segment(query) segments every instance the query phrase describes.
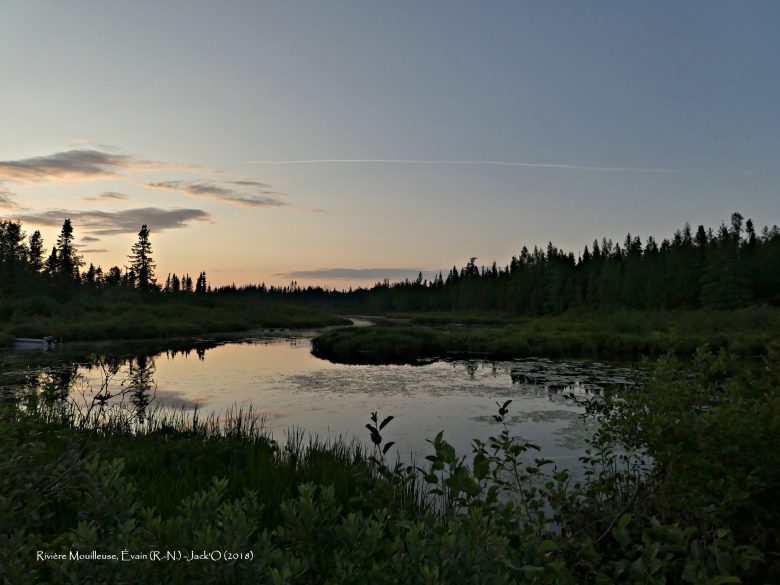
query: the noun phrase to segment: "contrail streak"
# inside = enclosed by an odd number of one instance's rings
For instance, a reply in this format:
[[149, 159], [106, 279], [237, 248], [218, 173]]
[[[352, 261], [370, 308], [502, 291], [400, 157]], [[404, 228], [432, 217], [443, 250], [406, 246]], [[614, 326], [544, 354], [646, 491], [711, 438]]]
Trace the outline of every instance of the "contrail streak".
[[580, 171], [613, 172], [671, 173], [688, 172], [684, 169], [633, 167], [601, 166], [577, 165], [571, 164], [479, 160], [429, 160], [407, 159], [307, 159], [303, 160], [251, 161], [232, 160], [227, 162], [241, 164], [264, 165], [295, 165], [318, 164], [352, 164], [369, 163], [419, 165], [480, 165], [510, 167], [541, 168]]

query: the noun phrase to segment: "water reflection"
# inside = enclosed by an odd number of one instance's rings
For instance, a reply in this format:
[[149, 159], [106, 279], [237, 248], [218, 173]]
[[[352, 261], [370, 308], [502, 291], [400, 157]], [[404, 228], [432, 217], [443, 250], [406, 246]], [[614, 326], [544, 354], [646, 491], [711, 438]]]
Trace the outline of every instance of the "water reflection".
[[439, 361], [423, 365], [352, 366], [332, 363], [312, 356], [309, 338], [242, 339], [227, 343], [206, 342], [154, 352], [96, 357], [80, 363], [51, 364], [35, 370], [32, 385], [96, 409], [124, 401], [142, 421], [151, 409], [160, 407], [221, 413], [232, 407], [249, 408], [265, 415], [266, 427], [282, 442], [289, 428], [300, 428], [324, 438], [365, 438], [364, 421], [370, 411], [395, 416], [391, 434], [401, 456], [427, 454], [426, 441], [442, 430], [460, 453], [469, 453], [472, 438], [485, 439], [497, 431], [493, 418], [496, 400], [513, 399], [507, 423], [515, 434], [542, 445], [544, 456], [563, 462], [576, 459], [592, 429], [580, 416], [582, 409], [567, 395], [592, 396], [611, 386], [632, 384], [636, 374], [630, 368], [593, 362], [532, 359], [501, 361], [468, 360]]
[[129, 360], [127, 364], [128, 374], [126, 387], [139, 420], [143, 421], [148, 408], [154, 398], [154, 393], [157, 387], [154, 379], [155, 367], [154, 359], [146, 356], [138, 356], [133, 360]]

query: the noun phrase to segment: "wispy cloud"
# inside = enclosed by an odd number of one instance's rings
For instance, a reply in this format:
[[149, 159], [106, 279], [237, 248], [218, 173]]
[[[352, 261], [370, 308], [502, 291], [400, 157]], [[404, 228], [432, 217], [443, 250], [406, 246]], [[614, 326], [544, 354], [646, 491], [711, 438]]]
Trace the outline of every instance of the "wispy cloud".
[[268, 185], [253, 181], [229, 181], [228, 184], [236, 184], [254, 187], [251, 192], [235, 190], [229, 187], [225, 187], [213, 182], [194, 180], [179, 180], [173, 181], [146, 183], [145, 186], [155, 189], [160, 189], [179, 193], [190, 196], [205, 197], [225, 202], [244, 206], [257, 207], [280, 207], [288, 204], [274, 197], [282, 194], [270, 190]]
[[286, 273], [278, 273], [273, 276], [295, 279], [314, 279], [319, 280], [323, 279], [346, 280], [381, 280], [386, 278], [392, 280], [415, 279], [421, 271], [424, 278], [432, 278], [437, 272], [419, 268], [320, 268], [319, 269], [295, 271]]
[[391, 164], [414, 165], [471, 165], [513, 167], [521, 167], [575, 171], [616, 172], [651, 173], [672, 173], [689, 172], [685, 169], [648, 167], [632, 167], [597, 165], [587, 165], [560, 163], [477, 160], [447, 160], [425, 159], [304, 159], [300, 160], [255, 161], [239, 160], [228, 161], [237, 164], [266, 165], [297, 165], [320, 164]]
[[[154, 160], [148, 160], [132, 155], [91, 148], [81, 147], [52, 154], [15, 160], [0, 160], [0, 186], [4, 182], [28, 185], [46, 183], [67, 183], [100, 179], [123, 180], [131, 184], [198, 197], [205, 197], [232, 204], [250, 207], [286, 207], [288, 203], [280, 199], [284, 194], [274, 190], [271, 185], [248, 177], [237, 177], [217, 171], [212, 171], [196, 165], [176, 165]], [[172, 170], [184, 171], [201, 175], [198, 179], [158, 181], [140, 180], [134, 176], [142, 172], [158, 172]], [[130, 198], [122, 192], [106, 191], [96, 195], [84, 197], [85, 201], [122, 201]], [[10, 209], [18, 207], [12, 200], [11, 194], [0, 189], [0, 208]]]
[[245, 187], [253, 187], [262, 190], [272, 190], [272, 186], [268, 184], [262, 182], [250, 180], [233, 180], [228, 183]]
[[106, 249], [82, 249], [84, 250], [79, 250], [80, 252], [85, 253], [99, 254], [103, 253], [107, 253], [110, 251]]
[[75, 226], [91, 234], [100, 235], [113, 235], [127, 233], [137, 233], [142, 224], [147, 224], [153, 232], [157, 232], [188, 227], [193, 221], [210, 222], [212, 217], [205, 211], [198, 209], [163, 209], [150, 207], [124, 210], [115, 212], [93, 211], [50, 210], [38, 213], [21, 214], [16, 218], [25, 223], [44, 226], [60, 226], [65, 218], [70, 218]]
[[116, 154], [93, 150], [76, 149], [57, 153], [51, 155], [8, 161], [0, 161], [0, 178], [17, 183], [69, 182], [117, 177], [119, 170], [158, 170], [172, 167], [158, 161], [143, 160], [129, 155]]
[[14, 195], [12, 193], [5, 191], [0, 191], [0, 209], [10, 209], [17, 208], [18, 204], [13, 200]]
[[126, 200], [130, 198], [126, 195], [121, 193], [113, 192], [103, 192], [98, 195], [90, 197], [84, 197], [84, 200], [91, 201], [115, 201]]
[[93, 243], [101, 241], [101, 239], [96, 237], [90, 236], [85, 236], [81, 238], [81, 242], [84, 243]]

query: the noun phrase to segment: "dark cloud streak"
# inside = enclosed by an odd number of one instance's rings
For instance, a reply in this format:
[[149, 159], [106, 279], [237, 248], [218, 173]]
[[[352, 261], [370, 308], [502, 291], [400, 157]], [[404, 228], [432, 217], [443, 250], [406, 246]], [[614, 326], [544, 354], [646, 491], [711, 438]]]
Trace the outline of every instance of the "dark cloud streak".
[[321, 268], [321, 269], [297, 271], [274, 274], [277, 276], [295, 279], [323, 279], [352, 280], [382, 280], [386, 278], [391, 280], [416, 279], [419, 273], [422, 272], [424, 277], [429, 279], [435, 276], [436, 272], [420, 268], [364, 268], [360, 269], [350, 268]]
[[119, 170], [158, 169], [168, 167], [160, 162], [142, 160], [129, 155], [112, 154], [94, 150], [75, 149], [50, 155], [10, 161], [0, 161], [0, 175], [3, 179], [19, 183], [39, 183], [53, 181], [74, 181], [116, 177]]
[[12, 199], [13, 195], [11, 192], [0, 191], [0, 209], [13, 209], [18, 207], [18, 204]]
[[84, 197], [84, 200], [93, 201], [113, 201], [126, 200], [130, 198], [126, 195], [121, 193], [113, 192], [104, 192], [96, 196], [90, 197]]
[[[200, 181], [185, 181], [180, 180], [151, 183], [146, 184], [148, 188], [167, 190], [190, 196], [205, 197], [229, 203], [251, 207], [279, 207], [286, 206], [286, 203], [275, 198], [279, 193], [267, 189], [267, 185], [251, 181], [245, 181], [241, 183], [249, 183], [256, 188], [254, 193], [248, 193], [221, 186], [212, 182]], [[234, 180], [231, 184], [237, 184]], [[258, 188], [260, 184], [264, 188]]]
[[75, 226], [91, 234], [100, 235], [114, 235], [128, 233], [137, 233], [142, 224], [147, 224], [152, 231], [160, 232], [168, 230], [188, 227], [192, 221], [211, 222], [211, 216], [205, 211], [198, 209], [163, 209], [150, 207], [124, 210], [115, 212], [95, 211], [83, 211], [51, 210], [39, 213], [21, 214], [16, 218], [25, 223], [47, 226], [60, 226], [65, 218], [70, 218]]
[[229, 182], [230, 184], [237, 185], [245, 187], [253, 187], [262, 190], [271, 190], [272, 186], [268, 184], [256, 181], [248, 180], [234, 180]]

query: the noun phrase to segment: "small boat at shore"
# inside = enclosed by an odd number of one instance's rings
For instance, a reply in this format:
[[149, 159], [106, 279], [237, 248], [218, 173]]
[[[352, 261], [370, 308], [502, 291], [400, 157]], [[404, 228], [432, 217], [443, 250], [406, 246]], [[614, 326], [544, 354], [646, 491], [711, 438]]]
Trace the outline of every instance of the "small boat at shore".
[[40, 350], [47, 351], [55, 348], [60, 345], [61, 340], [51, 336], [47, 336], [42, 338], [14, 338], [12, 344], [12, 349], [25, 350]]

